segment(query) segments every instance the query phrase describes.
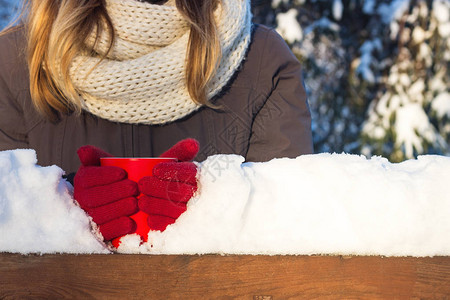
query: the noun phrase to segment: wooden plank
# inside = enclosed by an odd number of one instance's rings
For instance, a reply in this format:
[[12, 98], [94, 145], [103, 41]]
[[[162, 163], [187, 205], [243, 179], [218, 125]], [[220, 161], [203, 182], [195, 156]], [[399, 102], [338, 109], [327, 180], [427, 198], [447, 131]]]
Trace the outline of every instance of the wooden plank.
[[376, 298], [380, 299], [395, 298], [427, 298], [450, 299], [450, 257], [418, 258], [347, 257], [333, 256], [219, 256], [215, 255], [195, 256], [111, 255], [32, 255], [26, 256], [2, 253], [0, 257], [0, 299], [16, 298], [141, 299], [177, 299], [181, 298], [194, 299], [297, 299]]

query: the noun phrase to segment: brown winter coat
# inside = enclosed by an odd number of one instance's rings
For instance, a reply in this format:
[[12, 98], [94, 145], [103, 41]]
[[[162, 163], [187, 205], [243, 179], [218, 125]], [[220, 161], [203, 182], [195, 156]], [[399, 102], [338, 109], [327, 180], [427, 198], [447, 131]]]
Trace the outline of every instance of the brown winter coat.
[[39, 165], [47, 165], [56, 164], [69, 173], [76, 171], [79, 165], [76, 151], [81, 145], [91, 144], [99, 147], [117, 156], [157, 156], [180, 140], [189, 137], [195, 138], [200, 142], [201, 148], [196, 160], [201, 161], [210, 155], [222, 153], [232, 153], [244, 156], [247, 161], [265, 161], [279, 157], [294, 157], [312, 152], [311, 121], [304, 88], [302, 84], [301, 66], [284, 41], [275, 31], [260, 25], [255, 25], [251, 44], [245, 61], [232, 81], [214, 101], [221, 109], [203, 108], [180, 120], [161, 126], [136, 125], [111, 122], [85, 112], [79, 116], [73, 115], [65, 116], [56, 124], [44, 120], [36, 112], [31, 101], [29, 91], [29, 82], [24, 54], [24, 43], [23, 28], [0, 37], [0, 150], [23, 148], [36, 149]]

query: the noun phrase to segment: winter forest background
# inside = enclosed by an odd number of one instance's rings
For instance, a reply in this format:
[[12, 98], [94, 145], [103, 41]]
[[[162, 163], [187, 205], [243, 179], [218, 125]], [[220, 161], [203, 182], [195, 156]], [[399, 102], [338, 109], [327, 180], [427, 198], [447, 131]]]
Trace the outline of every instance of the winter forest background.
[[[450, 155], [450, 89], [449, 81], [450, 43], [450, 0], [444, 0], [267, 0], [252, 0], [254, 21], [275, 28], [284, 38], [303, 65], [305, 82], [313, 119], [313, 133], [316, 152], [342, 152], [360, 154], [367, 156], [382, 155], [394, 163], [423, 154]], [[0, 28], [6, 26], [19, 6], [20, 0], [0, 0]]]

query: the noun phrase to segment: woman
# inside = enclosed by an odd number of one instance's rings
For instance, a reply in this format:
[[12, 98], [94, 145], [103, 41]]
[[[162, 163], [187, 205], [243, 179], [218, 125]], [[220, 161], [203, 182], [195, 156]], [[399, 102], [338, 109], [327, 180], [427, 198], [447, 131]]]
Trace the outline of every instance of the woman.
[[[75, 178], [75, 198], [99, 225], [106, 241], [132, 231], [134, 223], [127, 217], [139, 209], [156, 216], [148, 222], [163, 230], [185, 210], [185, 203], [196, 189], [195, 170], [191, 163], [174, 163], [162, 166], [157, 181], [143, 180], [138, 187], [126, 180], [126, 173], [116, 169], [116, 175], [99, 165], [99, 157], [111, 154], [115, 156], [158, 156], [182, 139], [190, 137], [196, 140], [183, 141], [163, 155], [180, 156], [180, 161], [194, 159], [200, 161], [213, 154], [233, 153], [244, 156], [247, 161], [265, 161], [278, 157], [293, 157], [312, 152], [311, 122], [302, 81], [300, 64], [280, 36], [268, 28], [251, 23], [250, 4], [248, 0], [177, 0], [161, 1], [113, 0], [30, 0], [26, 25], [10, 29], [0, 37], [0, 149], [35, 148], [40, 165], [57, 164], [69, 174], [79, 169]], [[173, 200], [180, 205], [166, 205], [164, 211], [155, 210], [163, 200]], [[149, 197], [137, 204], [136, 195], [141, 192]], [[163, 191], [169, 188], [180, 197], [167, 196]], [[170, 184], [181, 180], [185, 186]]]

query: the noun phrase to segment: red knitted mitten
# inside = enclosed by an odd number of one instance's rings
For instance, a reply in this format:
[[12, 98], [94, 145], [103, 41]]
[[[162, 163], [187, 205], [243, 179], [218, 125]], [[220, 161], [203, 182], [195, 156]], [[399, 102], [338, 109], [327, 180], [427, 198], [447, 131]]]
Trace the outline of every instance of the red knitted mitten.
[[148, 218], [148, 223], [151, 229], [164, 231], [168, 225], [174, 223], [177, 218], [186, 210], [186, 205], [189, 200], [197, 190], [197, 167], [191, 160], [196, 156], [199, 150], [199, 143], [194, 139], [186, 139], [179, 142], [160, 156], [177, 158], [178, 162], [165, 162], [157, 164], [153, 169], [153, 176], [143, 177], [139, 182], [139, 190], [144, 195], [139, 198], [139, 208], [150, 216]]
[[122, 169], [118, 167], [106, 166], [100, 166], [100, 157], [110, 157], [111, 155], [96, 147], [88, 145], [79, 148], [77, 152], [82, 165], [77, 172], [74, 179], [74, 197], [79, 204], [92, 218], [95, 223], [98, 224], [100, 231], [106, 241], [111, 240], [115, 238], [135, 231], [136, 225], [134, 221], [128, 217], [138, 211], [137, 196], [139, 193], [137, 184], [127, 178], [127, 173]]

